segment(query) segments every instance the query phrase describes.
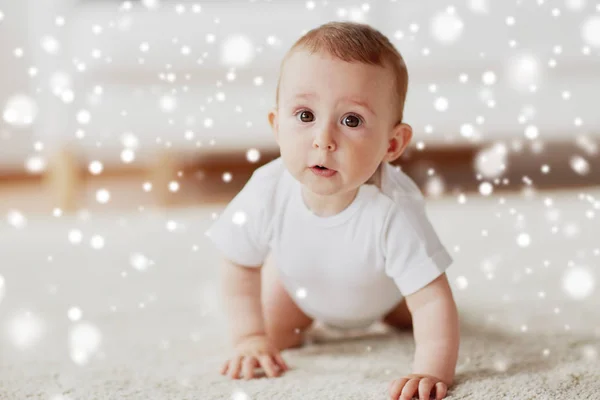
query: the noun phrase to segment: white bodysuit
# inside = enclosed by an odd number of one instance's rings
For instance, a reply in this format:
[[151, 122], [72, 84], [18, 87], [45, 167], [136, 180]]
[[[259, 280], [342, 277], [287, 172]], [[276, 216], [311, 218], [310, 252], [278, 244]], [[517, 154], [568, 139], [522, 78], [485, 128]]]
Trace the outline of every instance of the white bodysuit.
[[309, 316], [330, 326], [341, 328], [365, 328], [380, 319], [400, 302], [402, 298], [419, 290], [443, 273], [452, 264], [452, 259], [440, 241], [426, 215], [423, 196], [414, 182], [400, 170], [387, 163], [382, 164], [381, 189], [371, 184], [362, 185], [352, 203], [339, 213], [328, 217], [320, 217], [312, 213], [304, 203], [301, 193], [301, 184], [285, 169], [282, 159], [278, 158], [257, 169], [244, 187], [229, 204], [206, 233], [224, 256], [235, 263], [251, 267], [260, 267], [271, 250], [283, 285], [300, 308]]

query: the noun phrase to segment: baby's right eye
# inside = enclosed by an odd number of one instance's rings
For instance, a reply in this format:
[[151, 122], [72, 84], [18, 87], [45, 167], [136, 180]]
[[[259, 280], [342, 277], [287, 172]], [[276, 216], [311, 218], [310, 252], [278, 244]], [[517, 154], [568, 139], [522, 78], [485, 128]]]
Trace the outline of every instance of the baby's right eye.
[[[313, 115], [310, 111], [302, 111], [296, 115], [299, 115], [301, 121], [304, 122], [311, 122], [314, 120], [314, 116]], [[307, 118], [311, 120], [307, 120], [304, 118]], [[310, 119], [312, 115], [313, 118], [311, 119]]]

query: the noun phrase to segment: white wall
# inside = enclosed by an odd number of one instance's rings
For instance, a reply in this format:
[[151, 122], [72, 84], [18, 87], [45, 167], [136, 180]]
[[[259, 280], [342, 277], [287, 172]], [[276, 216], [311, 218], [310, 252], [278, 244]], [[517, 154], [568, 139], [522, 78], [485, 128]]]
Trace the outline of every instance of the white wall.
[[[194, 153], [207, 149], [225, 149], [232, 145], [246, 147], [274, 145], [265, 116], [272, 105], [280, 60], [289, 46], [305, 31], [332, 19], [343, 19], [337, 13], [340, 8], [351, 9], [349, 1], [316, 2], [315, 10], [307, 10], [305, 1], [254, 2], [242, 1], [201, 2], [201, 13], [193, 13], [191, 2], [165, 2], [161, 10], [148, 10], [136, 3], [131, 11], [119, 10], [120, 2], [83, 2], [72, 8], [73, 0], [56, 0], [52, 3], [67, 20], [65, 27], [57, 29], [51, 11], [41, 9], [39, 1], [19, 2], [0, 0], [0, 9], [6, 14], [0, 25], [0, 60], [4, 72], [0, 77], [0, 105], [12, 94], [30, 90], [40, 107], [34, 134], [48, 146], [59, 136], [74, 141], [89, 158], [99, 158], [107, 162], [118, 162], [122, 144], [120, 139], [124, 132], [131, 132], [140, 139], [136, 162], [144, 162], [167, 141], [179, 150]], [[542, 139], [563, 139], [582, 134], [599, 135], [600, 117], [596, 110], [596, 93], [600, 87], [600, 60], [598, 48], [590, 48], [589, 55], [582, 53], [581, 25], [594, 11], [593, 3], [578, 11], [571, 11], [561, 2], [555, 2], [561, 11], [559, 18], [552, 15], [554, 5], [531, 2], [490, 2], [490, 14], [479, 14], [462, 5], [456, 7], [456, 13], [465, 24], [457, 42], [447, 45], [437, 42], [430, 32], [430, 20], [443, 9], [434, 1], [372, 2], [363, 19], [387, 35], [406, 58], [411, 80], [405, 115], [417, 132], [417, 139], [433, 144], [466, 142], [459, 132], [462, 123], [472, 123], [479, 132], [478, 141], [523, 137], [524, 127], [529, 124], [537, 125]], [[229, 68], [220, 62], [221, 45], [232, 34], [242, 34], [252, 41], [257, 50], [255, 58], [245, 67], [236, 68], [237, 79], [230, 82], [225, 78]], [[31, 151], [32, 129], [17, 130], [0, 121], [0, 130], [9, 139], [0, 139], [0, 165], [20, 166]], [[509, 84], [508, 68], [515, 63], [511, 59], [521, 54], [532, 54], [538, 59], [541, 73], [536, 92], [514, 90]], [[48, 81], [54, 70], [65, 70], [73, 79], [74, 103], [66, 105], [49, 92]], [[482, 98], [482, 73], [489, 70], [495, 71], [497, 84], [485, 87], [497, 104], [491, 109]], [[58, 55], [48, 55], [40, 47], [40, 38], [50, 32], [59, 40], [62, 49]], [[177, 108], [170, 114], [160, 109], [160, 97], [176, 89]], [[74, 115], [81, 109], [89, 110], [92, 118], [88, 125], [79, 126]], [[448, 98], [449, 108], [444, 112], [436, 111], [433, 105], [439, 95]], [[38, 66], [41, 75], [30, 79], [25, 70], [31, 63]], [[27, 55], [16, 60], [11, 51], [21, 45]], [[159, 79], [159, 73], [175, 73], [174, 83]], [[266, 43], [270, 34], [280, 39], [276, 47]], [[526, 120], [518, 121], [527, 107], [534, 111]], [[265, 79], [262, 87], [252, 84], [256, 75]], [[183, 3], [187, 10], [180, 14], [174, 9], [177, 3]], [[468, 83], [460, 83], [458, 78], [463, 72], [469, 75]], [[105, 91], [100, 97], [92, 93], [97, 84]], [[506, 24], [506, 16], [514, 16], [516, 22], [513, 27]], [[187, 140], [183, 134], [188, 130], [194, 131], [194, 140]], [[75, 65], [81, 61], [86, 65], [85, 71], [78, 72]], [[204, 128], [204, 118], [213, 119], [213, 127]], [[147, 53], [140, 51], [140, 45], [146, 41], [150, 47]], [[75, 133], [81, 127], [86, 136], [76, 140]], [[413, 34], [409, 27], [413, 22], [419, 25], [419, 31]], [[572, 97], [567, 102], [560, 94], [567, 89]], [[225, 93], [225, 102], [215, 99], [216, 92]], [[206, 34], [215, 34], [215, 43], [207, 43]], [[190, 46], [190, 55], [181, 54], [181, 46]], [[91, 55], [95, 48], [103, 54], [97, 60]], [[103, 27], [101, 35], [92, 32], [95, 25]], [[548, 67], [548, 61], [553, 58], [558, 62], [555, 68]], [[394, 38], [398, 29], [405, 34], [402, 40]], [[552, 53], [556, 44], [562, 47], [561, 54]], [[584, 122], [580, 127], [573, 124], [577, 116]], [[475, 124], [478, 116], [485, 117], [482, 125]], [[438, 86], [435, 94], [429, 90], [429, 84]], [[514, 48], [508, 45], [511, 38], [518, 42]], [[430, 50], [429, 56], [422, 55], [423, 47]], [[424, 132], [427, 125], [433, 128], [432, 134]]]

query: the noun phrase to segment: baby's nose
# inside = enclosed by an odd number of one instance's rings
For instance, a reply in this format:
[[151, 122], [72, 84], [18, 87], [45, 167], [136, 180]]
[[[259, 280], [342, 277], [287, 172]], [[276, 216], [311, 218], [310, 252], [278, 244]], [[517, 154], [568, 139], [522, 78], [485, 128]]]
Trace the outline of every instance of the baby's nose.
[[323, 134], [318, 134], [313, 142], [313, 148], [318, 149], [324, 149], [329, 151], [333, 151], [337, 148], [335, 142], [330, 134], [326, 133], [321, 133]]

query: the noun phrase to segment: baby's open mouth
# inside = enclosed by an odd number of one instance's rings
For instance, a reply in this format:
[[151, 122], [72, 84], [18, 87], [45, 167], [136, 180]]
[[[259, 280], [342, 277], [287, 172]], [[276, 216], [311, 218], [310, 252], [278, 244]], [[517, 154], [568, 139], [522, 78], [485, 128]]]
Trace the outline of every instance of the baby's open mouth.
[[316, 165], [312, 167], [311, 168], [311, 169], [316, 175], [324, 177], [330, 177], [334, 175], [338, 171], [333, 170], [321, 165]]

